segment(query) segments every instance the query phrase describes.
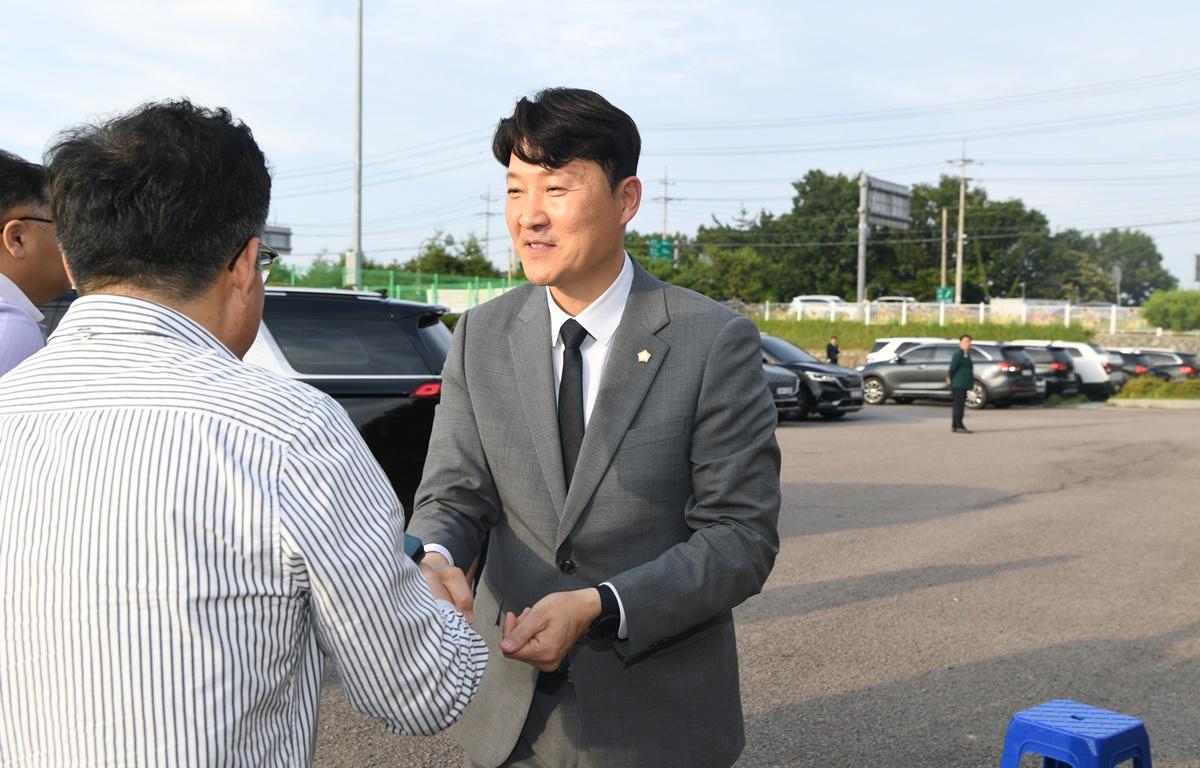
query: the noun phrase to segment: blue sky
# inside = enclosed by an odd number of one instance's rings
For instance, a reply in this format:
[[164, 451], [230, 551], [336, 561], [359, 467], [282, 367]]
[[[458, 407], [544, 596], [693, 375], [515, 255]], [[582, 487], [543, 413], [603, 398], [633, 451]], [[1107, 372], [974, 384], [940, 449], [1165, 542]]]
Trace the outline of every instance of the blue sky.
[[[437, 229], [457, 235], [485, 232], [484, 196], [490, 186], [495, 214], [502, 204], [502, 171], [489, 154], [490, 129], [518, 97], [552, 84], [593, 88], [630, 113], [642, 129], [647, 199], [632, 226], [645, 232], [661, 228], [663, 170], [672, 178], [669, 229], [691, 232], [714, 215], [727, 221], [743, 207], [781, 212], [790, 208], [790, 184], [811, 168], [853, 174], [861, 170], [901, 183], [934, 182], [968, 135], [967, 155], [982, 162], [970, 172], [994, 199], [1018, 196], [1047, 213], [1054, 229], [1146, 225], [1174, 274], [1190, 287], [1200, 236], [1200, 64], [1195, 43], [1200, 7], [1189, 3], [1013, 2], [991, 6], [959, 3], [635, 2], [482, 2], [394, 3], [366, 0], [364, 251], [379, 261], [405, 260]], [[227, 106], [253, 128], [275, 171], [272, 219], [294, 227], [296, 259], [351, 244], [355, 3], [276, 0], [84, 3], [67, 1], [7, 9], [0, 36], [9, 75], [0, 84], [6, 115], [0, 127], [0, 147], [35, 159], [62, 127], [129, 109], [142, 101], [185, 95], [200, 103]], [[491, 255], [498, 264], [507, 260], [502, 218], [491, 217]]]

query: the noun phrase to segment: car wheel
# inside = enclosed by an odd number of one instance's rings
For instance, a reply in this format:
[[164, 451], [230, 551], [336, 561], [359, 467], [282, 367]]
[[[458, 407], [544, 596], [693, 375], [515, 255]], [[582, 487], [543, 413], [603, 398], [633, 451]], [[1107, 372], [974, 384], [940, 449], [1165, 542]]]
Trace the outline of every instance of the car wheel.
[[888, 396], [886, 388], [882, 380], [877, 377], [872, 376], [865, 379], [863, 385], [865, 403], [872, 405], [878, 405], [882, 404], [886, 401]]
[[914, 402], [914, 398], [910, 397], [901, 397], [897, 396], [892, 399], [898, 404], [909, 404]]
[[988, 393], [984, 384], [979, 381], [975, 381], [973, 386], [966, 394], [966, 407], [975, 410], [983, 408], [988, 403]]
[[822, 412], [821, 415], [824, 419], [831, 420], [835, 420], [840, 419], [845, 416], [845, 412]]
[[806, 390], [806, 385], [802, 381], [801, 387], [798, 393], [799, 408], [795, 411], [794, 420], [803, 420], [807, 418], [812, 411], [812, 399], [810, 394]]

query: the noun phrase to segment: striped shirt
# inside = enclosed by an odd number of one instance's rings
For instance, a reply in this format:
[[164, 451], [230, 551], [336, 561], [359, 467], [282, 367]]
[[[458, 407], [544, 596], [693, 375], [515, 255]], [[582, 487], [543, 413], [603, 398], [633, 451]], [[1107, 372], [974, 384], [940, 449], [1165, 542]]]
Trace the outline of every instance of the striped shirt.
[[90, 295], [75, 302], [45, 347], [0, 380], [0, 765], [305, 765], [311, 763], [325, 654], [336, 660], [349, 703], [397, 733], [430, 734], [453, 724], [475, 691], [486, 664], [486, 646], [449, 603], [434, 601], [418, 568], [403, 553], [403, 513], [390, 485], [343, 410], [325, 394], [242, 362], [201, 326], [169, 308], [132, 298]]

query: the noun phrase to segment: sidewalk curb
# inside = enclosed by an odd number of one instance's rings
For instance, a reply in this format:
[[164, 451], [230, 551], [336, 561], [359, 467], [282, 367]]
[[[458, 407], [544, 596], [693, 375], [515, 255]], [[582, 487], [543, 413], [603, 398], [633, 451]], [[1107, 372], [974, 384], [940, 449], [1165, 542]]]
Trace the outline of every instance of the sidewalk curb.
[[1114, 399], [1108, 401], [1108, 407], [1147, 409], [1192, 410], [1200, 410], [1200, 399]]

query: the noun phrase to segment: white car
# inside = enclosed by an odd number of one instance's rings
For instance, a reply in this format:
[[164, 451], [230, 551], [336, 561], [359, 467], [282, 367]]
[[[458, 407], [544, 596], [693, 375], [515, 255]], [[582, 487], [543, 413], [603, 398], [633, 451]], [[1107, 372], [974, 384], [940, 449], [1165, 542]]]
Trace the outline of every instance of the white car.
[[881, 296], [870, 302], [873, 304], [913, 304], [918, 303], [914, 297], [908, 296]]
[[890, 360], [907, 350], [924, 343], [948, 341], [948, 339], [937, 337], [888, 337], [877, 339], [865, 359], [866, 364]]
[[1119, 390], [1119, 383], [1113, 379], [1112, 374], [1114, 366], [1107, 352], [1096, 345], [1083, 342], [1052, 340], [1016, 340], [1008, 343], [1019, 346], [1034, 347], [1047, 347], [1052, 346], [1064, 349], [1071, 356], [1076, 374], [1080, 379], [1080, 392], [1094, 399], [1105, 399]]
[[793, 297], [789, 305], [789, 309], [795, 317], [800, 318], [804, 317], [827, 318], [846, 313], [851, 306], [842, 298], [834, 295], [802, 295]]

